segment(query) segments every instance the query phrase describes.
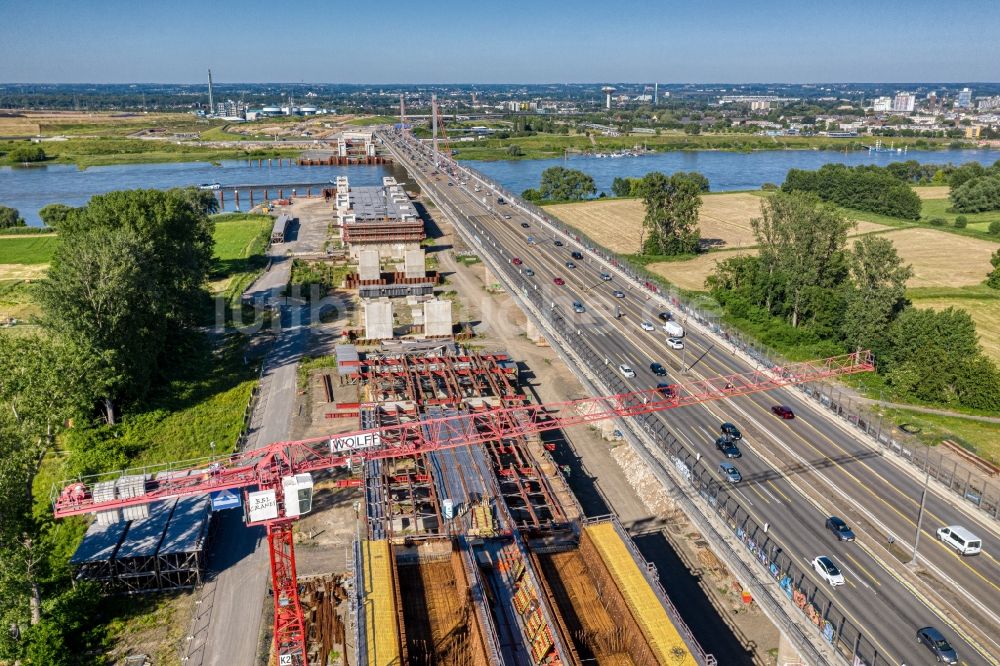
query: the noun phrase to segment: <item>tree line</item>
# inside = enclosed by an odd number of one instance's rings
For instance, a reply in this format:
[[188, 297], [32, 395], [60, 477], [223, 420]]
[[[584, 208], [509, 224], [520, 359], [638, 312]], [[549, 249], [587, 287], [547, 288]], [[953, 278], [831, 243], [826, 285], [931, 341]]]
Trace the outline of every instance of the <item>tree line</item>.
[[99, 646], [92, 617], [98, 595], [88, 585], [69, 586], [68, 558], [82, 531], [82, 521], [53, 522], [47, 506], [33, 507], [33, 484], [43, 459], [64, 427], [72, 422], [78, 430], [99, 422], [116, 423], [122, 411], [138, 404], [151, 388], [163, 382], [168, 370], [190, 346], [206, 292], [204, 287], [213, 259], [213, 223], [209, 215], [216, 206], [211, 193], [189, 190], [139, 190], [98, 195], [81, 208], [49, 207], [42, 219], [57, 228], [60, 240], [47, 275], [37, 288], [42, 334], [30, 336], [0, 335], [0, 500], [5, 507], [0, 516], [0, 661], [59, 665], [86, 662], [84, 655]]
[[921, 201], [911, 187], [885, 170], [866, 167], [849, 167], [842, 164], [827, 164], [814, 171], [790, 169], [782, 186], [782, 190], [815, 193], [821, 200], [845, 207], [904, 219], [919, 220], [921, 213]]
[[855, 224], [812, 192], [780, 191], [762, 201], [762, 215], [751, 222], [759, 249], [758, 255], [734, 257], [721, 262], [705, 284], [729, 316], [742, 322], [767, 343], [809, 347], [810, 353], [832, 354], [864, 348], [875, 351], [880, 376], [885, 385], [903, 399], [991, 410], [1000, 409], [1000, 374], [995, 363], [982, 353], [974, 323], [966, 311], [950, 308], [940, 311], [914, 308], [905, 297], [906, 281], [913, 275], [911, 266], [904, 265], [890, 240], [880, 235], [865, 235], [847, 247], [847, 234]]

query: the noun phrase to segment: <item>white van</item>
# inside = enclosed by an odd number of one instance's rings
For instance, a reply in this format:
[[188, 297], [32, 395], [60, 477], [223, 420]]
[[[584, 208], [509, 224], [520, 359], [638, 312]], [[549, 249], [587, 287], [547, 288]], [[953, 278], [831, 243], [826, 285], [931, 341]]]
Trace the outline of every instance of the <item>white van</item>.
[[947, 545], [955, 549], [962, 555], [973, 555], [981, 552], [982, 540], [966, 529], [957, 525], [943, 527], [937, 530], [937, 535], [940, 540]]

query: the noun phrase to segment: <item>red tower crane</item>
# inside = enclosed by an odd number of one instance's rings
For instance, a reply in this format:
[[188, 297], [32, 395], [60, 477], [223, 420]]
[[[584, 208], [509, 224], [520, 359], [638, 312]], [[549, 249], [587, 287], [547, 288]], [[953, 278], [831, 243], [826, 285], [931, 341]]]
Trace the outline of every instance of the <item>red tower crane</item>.
[[666, 389], [654, 389], [562, 402], [481, 409], [441, 418], [417, 420], [382, 427], [297, 441], [277, 442], [220, 459], [204, 459], [200, 466], [180, 471], [166, 464], [158, 471], [148, 468], [131, 477], [127, 493], [95, 492], [95, 478], [67, 482], [53, 502], [56, 518], [134, 506], [168, 499], [230, 489], [243, 491], [247, 525], [266, 525], [274, 600], [274, 642], [280, 666], [307, 666], [306, 637], [303, 614], [298, 594], [291, 523], [311, 509], [311, 472], [340, 467], [351, 461], [407, 456], [520, 436], [608, 419], [633, 416], [754, 393], [839, 376], [871, 371], [875, 368], [871, 352], [861, 351], [851, 354], [670, 386]]

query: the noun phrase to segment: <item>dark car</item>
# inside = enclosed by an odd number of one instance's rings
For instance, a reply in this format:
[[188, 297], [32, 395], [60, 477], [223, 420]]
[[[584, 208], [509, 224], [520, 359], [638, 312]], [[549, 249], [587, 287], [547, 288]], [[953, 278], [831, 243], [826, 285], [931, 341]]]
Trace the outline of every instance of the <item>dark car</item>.
[[742, 440], [742, 435], [739, 429], [731, 423], [726, 422], [721, 424], [721, 433], [733, 440]]
[[613, 295], [617, 298], [625, 299], [625, 294], [623, 291], [619, 290], [614, 290]]
[[562, 241], [558, 240], [554, 240], [554, 245], [558, 247], [562, 247], [563, 245]]
[[553, 281], [555, 285], [560, 286], [566, 285], [565, 284], [565, 280], [560, 277], [555, 277]]
[[671, 313], [667, 312], [661, 312], [658, 316], [663, 322], [669, 321], [673, 318], [672, 317]]
[[576, 265], [575, 263], [571, 261], [567, 261], [565, 264], [567, 268], [574, 269], [575, 269]]
[[570, 256], [574, 259], [581, 260], [583, 259], [583, 255], [581, 252], [577, 251], [573, 251]]
[[651, 371], [654, 375], [661, 376], [666, 376], [667, 372], [663, 365], [657, 362], [654, 362], [649, 365]]
[[522, 228], [526, 229], [530, 228], [530, 225], [528, 223], [524, 222], [522, 222], [521, 225]]
[[855, 541], [855, 535], [846, 523], [846, 522], [836, 516], [832, 516], [827, 519], [825, 524], [827, 529], [831, 530], [837, 537], [839, 541]]
[[774, 405], [771, 409], [772, 413], [784, 419], [789, 420], [794, 419], [794, 414], [792, 410], [788, 407], [783, 405]]
[[609, 281], [613, 278], [612, 277], [609, 273], [603, 272], [600, 275], [601, 280], [605, 281]]
[[936, 661], [948, 664], [957, 664], [958, 660], [956, 651], [938, 630], [934, 627], [929, 626], [917, 630], [916, 635], [917, 641], [929, 649], [935, 657]]
[[739, 449], [733, 441], [726, 437], [718, 437], [715, 442], [717, 449], [721, 451], [727, 458], [737, 458], [741, 457], [741, 453]]
[[534, 277], [535, 273], [532, 269], [528, 268], [525, 268], [523, 272], [525, 276], [530, 277]]
[[673, 385], [661, 382], [657, 384], [656, 389], [657, 391], [667, 398], [671, 398], [675, 397], [675, 394]]

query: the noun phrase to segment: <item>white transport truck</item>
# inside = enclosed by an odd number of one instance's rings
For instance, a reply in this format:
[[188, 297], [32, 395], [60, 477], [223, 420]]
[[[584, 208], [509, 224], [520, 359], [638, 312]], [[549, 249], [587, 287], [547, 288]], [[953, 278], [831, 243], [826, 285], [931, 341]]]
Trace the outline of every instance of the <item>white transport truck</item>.
[[685, 333], [684, 328], [679, 324], [674, 321], [665, 321], [663, 328], [668, 337], [677, 338], [682, 338]]

